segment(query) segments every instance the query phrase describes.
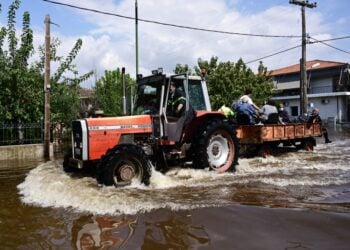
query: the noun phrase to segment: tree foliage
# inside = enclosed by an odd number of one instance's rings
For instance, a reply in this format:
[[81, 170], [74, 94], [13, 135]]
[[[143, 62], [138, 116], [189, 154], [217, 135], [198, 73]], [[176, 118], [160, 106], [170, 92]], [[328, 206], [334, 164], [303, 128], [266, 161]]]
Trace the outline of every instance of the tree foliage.
[[[91, 77], [94, 71], [92, 71], [80, 76], [73, 62], [76, 57], [77, 56], [82, 45], [82, 40], [78, 39], [67, 57], [59, 56], [57, 54], [57, 50], [60, 44], [59, 39], [53, 39], [50, 47], [51, 61], [59, 65], [56, 71], [52, 75], [50, 80], [51, 88], [51, 119], [53, 123], [61, 123], [70, 124], [71, 120], [77, 116], [80, 110], [81, 103], [79, 98], [80, 94], [80, 83], [81, 83]], [[45, 50], [43, 46], [39, 46], [40, 60], [36, 62], [36, 66], [43, 75], [44, 71]]]
[[[0, 28], [0, 122], [38, 122], [43, 117], [44, 83], [44, 63], [45, 55], [43, 46], [39, 47], [39, 61], [29, 65], [29, 61], [34, 52], [33, 41], [33, 32], [30, 26], [30, 13], [24, 12], [23, 17], [21, 34], [17, 38], [18, 34], [16, 30], [16, 13], [20, 6], [20, 0], [16, 0], [9, 6], [7, 25]], [[79, 77], [73, 62], [79, 51], [83, 42], [79, 39], [67, 57], [57, 56], [57, 49], [60, 43], [58, 39], [53, 39], [51, 46], [51, 61], [59, 64], [58, 68], [51, 78], [51, 116], [53, 122], [61, 122], [68, 123], [75, 117], [79, 110], [79, 84], [92, 75], [92, 71]], [[0, 3], [0, 15], [2, 5]], [[72, 77], [67, 77], [67, 75], [72, 75]]]
[[[37, 121], [41, 116], [40, 112], [42, 105], [41, 85], [39, 85], [41, 77], [37, 68], [28, 65], [28, 60], [34, 51], [33, 46], [33, 33], [30, 27], [30, 16], [28, 12], [23, 13], [22, 31], [19, 40], [16, 33], [16, 12], [20, 5], [20, 1], [16, 0], [9, 6], [8, 15], [8, 19], [7, 26], [1, 27], [0, 32], [0, 120], [1, 122]], [[7, 50], [4, 43], [7, 37]]]
[[[218, 57], [212, 57], [209, 61], [207, 60], [198, 59], [198, 65], [194, 70], [199, 76], [203, 69], [206, 73], [206, 80], [211, 103], [213, 109], [218, 109], [224, 104], [229, 107], [232, 102], [244, 94], [247, 89], [252, 89], [252, 99], [259, 105], [263, 104], [264, 101], [272, 95], [273, 84], [271, 79], [268, 75], [267, 69], [263, 65], [261, 61], [256, 75], [250, 68], [246, 66], [242, 59], [239, 59], [236, 63], [228, 61], [226, 62], [218, 62]], [[177, 63], [175, 72], [177, 71], [182, 73], [188, 71], [187, 65], [182, 66]]]
[[189, 73], [187, 74], [192, 75], [192, 71], [187, 64], [184, 65], [178, 64], [177, 63], [174, 71], [175, 74]]
[[[117, 116], [122, 114], [122, 73], [119, 67], [118, 69], [112, 71], [106, 70], [104, 75], [96, 83], [94, 90], [94, 97], [98, 104], [99, 108], [101, 108], [107, 116]], [[135, 83], [133, 79], [131, 78], [129, 74], [125, 74], [125, 84], [128, 91], [130, 94], [130, 90]]]

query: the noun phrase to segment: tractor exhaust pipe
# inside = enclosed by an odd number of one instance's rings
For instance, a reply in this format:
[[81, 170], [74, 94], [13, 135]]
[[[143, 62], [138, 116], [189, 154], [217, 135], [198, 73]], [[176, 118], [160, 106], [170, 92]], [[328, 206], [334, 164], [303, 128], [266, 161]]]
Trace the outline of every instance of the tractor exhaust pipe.
[[125, 69], [123, 66], [122, 71], [122, 101], [123, 115], [127, 115], [126, 106], [126, 93], [125, 78]]

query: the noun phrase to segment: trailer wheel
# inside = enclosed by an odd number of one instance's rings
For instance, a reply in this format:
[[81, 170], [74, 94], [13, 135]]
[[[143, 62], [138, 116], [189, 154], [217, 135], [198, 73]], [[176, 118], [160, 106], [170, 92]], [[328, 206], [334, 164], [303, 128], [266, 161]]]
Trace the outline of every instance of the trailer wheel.
[[307, 151], [313, 151], [314, 149], [314, 147], [316, 144], [315, 140], [312, 137], [311, 139], [307, 139], [301, 143], [301, 148]]
[[193, 163], [194, 167], [198, 169], [202, 169], [208, 167], [220, 173], [225, 171], [230, 170], [234, 171], [238, 160], [238, 154], [239, 150], [238, 145], [235, 129], [232, 125], [227, 122], [217, 119], [219, 120], [211, 120], [206, 123], [199, 131], [193, 143], [193, 153], [194, 151]]
[[259, 147], [258, 152], [258, 156], [265, 158], [269, 156], [272, 156], [273, 155], [273, 151], [271, 146], [267, 144], [263, 144]]
[[98, 182], [107, 186], [115, 185], [117, 187], [129, 185], [134, 180], [144, 184], [148, 185], [151, 171], [151, 166], [149, 161], [146, 155], [143, 150], [139, 147], [135, 145], [129, 144], [122, 144], [116, 146], [108, 151], [106, 155], [103, 156], [100, 162], [97, 167], [97, 178]]

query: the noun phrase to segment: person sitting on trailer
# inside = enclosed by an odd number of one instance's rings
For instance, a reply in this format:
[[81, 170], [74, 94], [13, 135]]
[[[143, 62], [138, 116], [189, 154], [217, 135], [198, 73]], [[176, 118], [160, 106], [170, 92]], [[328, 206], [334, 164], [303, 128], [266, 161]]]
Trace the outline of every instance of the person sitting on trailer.
[[265, 105], [261, 108], [260, 114], [260, 118], [263, 123], [277, 123], [279, 122], [278, 111], [273, 100], [269, 99]]
[[230, 108], [228, 107], [224, 104], [225, 105], [222, 105], [218, 111], [221, 112], [223, 112], [225, 116], [229, 117], [233, 117], [235, 116], [235, 112]]
[[249, 101], [247, 97], [243, 97], [241, 101], [242, 101], [236, 108], [237, 119], [237, 123], [243, 125], [255, 124], [256, 122], [257, 116], [258, 118], [257, 113], [254, 108], [253, 105], [248, 102]]
[[287, 109], [286, 111], [283, 103], [280, 103], [279, 105], [278, 114], [280, 118], [283, 123], [290, 123], [290, 120], [289, 115]]
[[242, 103], [244, 98], [245, 99], [246, 99], [249, 104], [251, 104], [254, 109], [259, 112], [260, 110], [260, 109], [253, 101], [251, 97], [252, 95], [252, 90], [250, 89], [246, 89], [246, 90], [244, 95], [240, 97], [239, 102], [240, 103]]
[[319, 114], [319, 110], [318, 108], [314, 108], [311, 113], [307, 123], [309, 124], [316, 123], [321, 123], [322, 128], [322, 132], [325, 139], [325, 143], [330, 143], [333, 141], [329, 140], [328, 133], [327, 129], [323, 126], [322, 121], [322, 120]]
[[221, 112], [223, 112], [225, 116], [226, 116], [229, 121], [236, 122], [236, 114], [234, 110], [229, 107], [228, 108], [225, 104], [223, 105], [222, 105], [218, 111]]

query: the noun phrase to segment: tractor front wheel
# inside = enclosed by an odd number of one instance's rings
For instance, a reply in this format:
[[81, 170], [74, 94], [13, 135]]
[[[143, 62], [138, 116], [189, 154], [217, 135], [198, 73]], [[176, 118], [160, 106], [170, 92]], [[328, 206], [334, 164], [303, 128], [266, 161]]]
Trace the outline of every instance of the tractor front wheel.
[[69, 160], [72, 156], [72, 150], [70, 147], [70, 149], [66, 151], [64, 155], [63, 166], [63, 170], [67, 173], [73, 172], [77, 171], [77, 168], [75, 168], [71, 166], [70, 167]]
[[102, 157], [101, 161], [97, 167], [97, 178], [100, 183], [108, 186], [115, 185], [116, 187], [129, 185], [133, 180], [140, 183], [149, 184], [149, 180], [151, 171], [151, 166], [149, 161], [146, 155], [143, 150], [139, 147], [135, 145], [129, 144], [122, 144], [116, 146], [112, 149], [107, 152], [107, 154]]

